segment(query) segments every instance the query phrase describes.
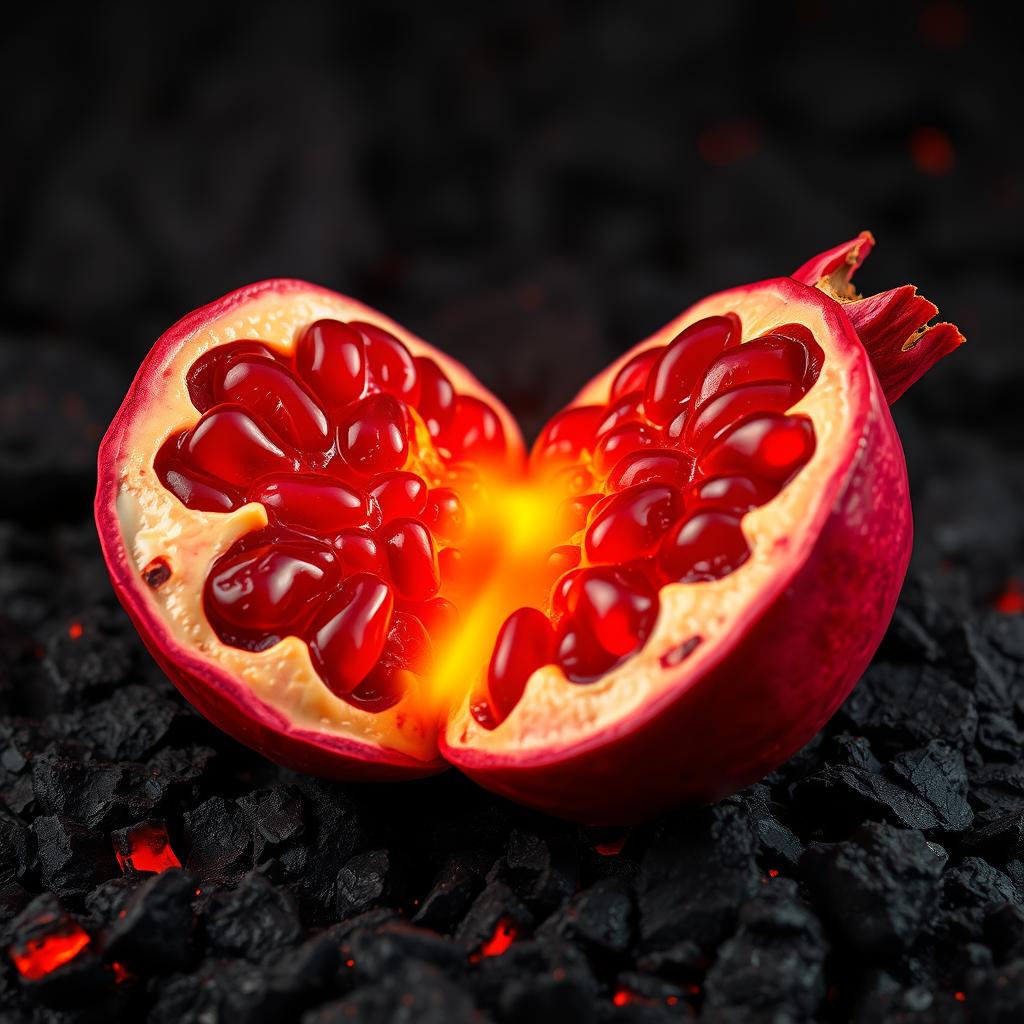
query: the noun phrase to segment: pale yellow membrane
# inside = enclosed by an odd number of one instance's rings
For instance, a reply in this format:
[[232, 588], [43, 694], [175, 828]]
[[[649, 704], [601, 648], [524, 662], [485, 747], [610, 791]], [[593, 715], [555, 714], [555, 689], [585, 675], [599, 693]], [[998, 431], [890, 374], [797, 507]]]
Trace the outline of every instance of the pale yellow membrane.
[[[829, 352], [817, 383], [789, 412], [810, 417], [818, 440], [811, 460], [775, 499], [743, 517], [743, 529], [752, 550], [749, 560], [729, 576], [715, 582], [667, 585], [660, 591], [660, 612], [655, 629], [642, 650], [596, 682], [584, 685], [570, 683], [557, 665], [546, 666], [533, 673], [517, 706], [499, 726], [491, 731], [478, 724], [469, 712], [468, 696], [453, 713], [445, 738], [452, 748], [471, 747], [480, 751], [528, 753], [549, 748], [563, 750], [618, 725], [635, 721], [636, 712], [679, 685], [679, 677], [663, 668], [660, 658], [692, 636], [703, 640], [687, 658], [687, 678], [696, 678], [704, 661], [714, 654], [715, 641], [726, 638], [778, 572], [778, 553], [790, 544], [811, 543], [801, 525], [814, 517], [825, 497], [821, 484], [846, 454], [837, 440], [849, 431], [854, 414], [849, 401], [852, 359]], [[616, 370], [629, 358], [646, 348], [665, 344], [692, 322], [731, 310], [740, 314], [745, 341], [789, 322], [800, 321], [819, 339], [831, 333], [814, 307], [804, 303], [795, 311], [783, 296], [765, 288], [735, 296], [741, 301], [728, 306], [720, 296], [697, 305], [625, 356], [596, 385], [583, 390], [573, 404], [605, 403]]]

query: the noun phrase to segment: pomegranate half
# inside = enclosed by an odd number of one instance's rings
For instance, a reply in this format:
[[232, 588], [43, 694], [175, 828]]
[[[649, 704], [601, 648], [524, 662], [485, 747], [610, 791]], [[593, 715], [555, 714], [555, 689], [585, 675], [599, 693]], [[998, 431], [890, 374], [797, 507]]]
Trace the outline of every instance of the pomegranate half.
[[380, 314], [348, 298], [299, 281], [274, 280], [244, 288], [186, 317], [161, 337], [145, 360], [101, 446], [95, 518], [116, 592], [153, 655], [190, 701], [221, 728], [274, 760], [309, 772], [348, 779], [412, 778], [453, 764], [493, 791], [552, 813], [593, 824], [636, 822], [678, 802], [712, 800], [761, 777], [808, 741], [842, 701], [870, 659], [890, 618], [909, 558], [911, 526], [905, 464], [887, 404], [964, 339], [910, 286], [861, 298], [849, 281], [874, 242], [867, 232], [783, 277], [720, 293], [698, 303], [593, 379], [542, 431], [528, 458], [513, 417], [467, 370]]

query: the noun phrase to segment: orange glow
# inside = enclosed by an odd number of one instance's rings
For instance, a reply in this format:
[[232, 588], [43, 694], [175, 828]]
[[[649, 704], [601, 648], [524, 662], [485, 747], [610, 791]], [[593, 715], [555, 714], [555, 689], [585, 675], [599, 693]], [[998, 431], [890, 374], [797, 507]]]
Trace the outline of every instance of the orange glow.
[[612, 1001], [615, 1006], [624, 1006], [628, 1004], [632, 1001], [632, 995], [627, 989], [619, 989], [613, 994]]
[[12, 946], [9, 951], [16, 968], [23, 978], [32, 981], [38, 980], [76, 957], [90, 942], [88, 934], [76, 924], [70, 921], [67, 929], [60, 933], [29, 940], [22, 947]]
[[940, 176], [949, 172], [953, 167], [955, 156], [953, 145], [947, 134], [933, 127], [921, 127], [912, 133], [908, 143], [912, 160], [921, 172], [933, 176]]
[[954, 999], [959, 1002], [963, 1002], [966, 1001], [966, 994], [962, 991], [956, 991], [954, 994]]
[[993, 607], [998, 611], [1005, 614], [1015, 614], [1024, 612], [1024, 591], [1019, 580], [1011, 579], [1001, 594], [993, 601]]
[[[148, 823], [138, 826], [129, 833], [130, 852], [126, 854], [120, 850], [115, 850], [115, 854], [122, 872], [126, 873], [130, 870], [160, 873], [170, 867], [181, 867], [180, 862], [170, 845], [166, 830], [162, 825]], [[202, 891], [196, 889], [196, 896]]]
[[83, 634], [83, 627], [81, 623], [76, 621], [69, 626], [68, 633], [69, 637], [74, 640], [79, 639]]

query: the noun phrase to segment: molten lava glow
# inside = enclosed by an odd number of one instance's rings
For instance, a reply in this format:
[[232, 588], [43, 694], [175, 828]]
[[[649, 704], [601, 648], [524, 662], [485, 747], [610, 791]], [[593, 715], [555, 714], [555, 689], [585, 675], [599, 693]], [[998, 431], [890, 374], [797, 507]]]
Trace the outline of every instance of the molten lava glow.
[[42, 978], [77, 956], [90, 942], [88, 934], [74, 923], [70, 923], [68, 928], [59, 934], [54, 934], [28, 940], [22, 947], [11, 946], [9, 952], [20, 975], [27, 980], [34, 981]]
[[497, 925], [493, 934], [480, 948], [479, 953], [480, 957], [488, 957], [499, 956], [505, 953], [516, 937], [517, 931], [513, 924], [505, 920], [500, 920]]
[[132, 870], [158, 873], [172, 867], [180, 867], [181, 864], [170, 845], [166, 831], [161, 825], [147, 824], [132, 830], [129, 836], [130, 850], [127, 854], [119, 850], [115, 850], [116, 857], [123, 873]]
[[467, 548], [467, 557], [477, 573], [462, 601], [455, 599], [463, 614], [456, 633], [441, 652], [436, 673], [432, 681], [432, 700], [439, 711], [450, 706], [466, 693], [467, 666], [472, 679], [486, 669], [500, 627], [512, 612], [523, 606], [545, 607], [547, 600], [547, 588], [542, 569], [546, 552], [558, 541], [555, 518], [551, 511], [551, 495], [544, 488], [519, 486], [500, 491], [496, 483], [487, 509], [483, 510], [477, 536]]
[[993, 607], [998, 611], [1005, 614], [1014, 614], [1024, 612], [1024, 589], [1018, 579], [1011, 579], [1007, 584], [1004, 590], [993, 602]]

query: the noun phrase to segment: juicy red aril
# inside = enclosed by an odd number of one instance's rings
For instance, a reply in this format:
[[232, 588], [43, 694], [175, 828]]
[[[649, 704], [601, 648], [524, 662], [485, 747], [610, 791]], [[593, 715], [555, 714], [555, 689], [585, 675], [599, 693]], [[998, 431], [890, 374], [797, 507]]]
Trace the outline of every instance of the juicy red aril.
[[175, 438], [169, 438], [161, 447], [154, 462], [154, 468], [163, 485], [188, 508], [206, 512], [230, 512], [241, 505], [241, 499], [232, 489], [194, 470], [184, 458], [180, 446], [187, 435], [182, 434]]
[[391, 395], [376, 394], [365, 397], [351, 409], [339, 428], [338, 437], [338, 448], [346, 463], [359, 474], [367, 476], [390, 470], [398, 469], [405, 463], [408, 453], [408, 431], [404, 407]]
[[731, 573], [749, 558], [749, 547], [744, 536], [738, 516], [719, 511], [699, 511], [682, 522], [666, 536], [658, 553], [658, 564], [666, 579], [687, 582], [709, 581], [719, 579]]
[[217, 400], [243, 407], [281, 439], [302, 450], [310, 451], [323, 450], [329, 446], [330, 440], [327, 417], [323, 411], [289, 371], [284, 366], [269, 359], [254, 357], [247, 357], [236, 360], [226, 371], [217, 390]]
[[360, 572], [369, 572], [380, 575], [384, 573], [386, 566], [386, 559], [377, 542], [371, 534], [362, 530], [346, 530], [338, 534], [332, 542], [345, 574]]
[[574, 584], [574, 593], [568, 602], [574, 606], [572, 614], [575, 622], [585, 622], [603, 649], [618, 658], [630, 653], [639, 647], [648, 635], [657, 615], [658, 604], [656, 591], [640, 574], [610, 567], [585, 569]]
[[800, 344], [806, 351], [808, 355], [808, 362], [803, 382], [805, 389], [809, 389], [817, 379], [824, 362], [824, 353], [809, 329], [802, 324], [790, 323], [773, 328], [769, 336], [776, 338], [784, 338]]
[[615, 466], [607, 481], [608, 488], [613, 491], [620, 491], [638, 484], [657, 482], [680, 488], [689, 481], [693, 467], [693, 458], [683, 453], [669, 449], [641, 449], [623, 457]]
[[215, 388], [233, 362], [244, 357], [254, 356], [266, 358], [274, 358], [271, 350], [261, 343], [254, 341], [240, 341], [214, 347], [198, 358], [192, 365], [186, 375], [186, 386], [193, 405], [199, 412], [205, 412], [216, 403]]
[[589, 625], [568, 618], [560, 627], [557, 634], [555, 660], [570, 681], [577, 682], [591, 682], [610, 669], [619, 659], [600, 644]]
[[441, 640], [452, 635], [459, 620], [459, 613], [456, 605], [448, 599], [436, 597], [427, 601], [414, 605], [415, 613], [431, 637]]
[[371, 515], [370, 501], [366, 494], [338, 480], [314, 475], [282, 475], [262, 479], [249, 493], [250, 500], [263, 504], [278, 522], [294, 528], [320, 534], [330, 534], [343, 530], [367, 525]]
[[428, 495], [424, 517], [431, 530], [434, 534], [447, 540], [456, 540], [463, 534], [466, 524], [465, 511], [461, 500], [456, 492], [448, 488], [437, 488], [430, 491]]
[[803, 393], [802, 388], [797, 383], [770, 383], [748, 384], [717, 395], [695, 409], [684, 435], [692, 450], [702, 450], [710, 440], [720, 435], [732, 424], [754, 413], [784, 412], [799, 400]]
[[642, 422], [626, 422], [615, 427], [607, 433], [599, 443], [594, 453], [594, 467], [598, 474], [603, 476], [610, 472], [622, 457], [636, 450], [654, 446], [657, 442], [657, 436], [653, 428]]
[[553, 580], [579, 565], [582, 558], [582, 553], [576, 545], [561, 545], [552, 549], [548, 554], [546, 561], [546, 566], [548, 579]]
[[715, 441], [699, 459], [699, 467], [703, 475], [740, 473], [752, 475], [776, 482], [786, 481], [806, 463], [813, 453], [815, 445], [814, 429], [809, 419], [799, 416], [788, 416], [776, 413], [753, 417], [733, 427]]
[[441, 441], [448, 449], [454, 458], [486, 463], [500, 461], [506, 456], [506, 440], [500, 419], [490, 405], [474, 397], [462, 395], [456, 399], [454, 415], [451, 424], [441, 437]]
[[612, 404], [606, 408], [604, 417], [597, 429], [597, 437], [599, 438], [606, 434], [622, 423], [639, 422], [643, 420], [643, 413], [642, 409], [643, 391], [635, 391], [623, 395]]
[[283, 636], [299, 630], [311, 611], [311, 604], [337, 577], [337, 560], [331, 549], [312, 546], [269, 544], [254, 549], [230, 551], [216, 562], [205, 584], [204, 602], [208, 618], [221, 631], [236, 636], [258, 639]]
[[594, 477], [587, 469], [577, 466], [567, 466], [557, 471], [552, 478], [555, 493], [566, 493], [573, 496], [579, 496], [592, 490], [595, 483]]
[[634, 356], [625, 363], [616, 375], [611, 388], [610, 396], [612, 400], [634, 391], [643, 390], [646, 384], [651, 370], [664, 350], [664, 346], [657, 346], [643, 351]]
[[589, 513], [596, 503], [602, 499], [602, 495], [596, 493], [569, 498], [562, 502], [557, 511], [558, 535], [567, 537], [574, 534], [586, 525]]
[[584, 449], [592, 449], [596, 433], [605, 416], [605, 408], [601, 406], [580, 406], [565, 410], [550, 420], [543, 429], [536, 442], [531, 456], [534, 461], [574, 461]]
[[432, 644], [421, 621], [414, 614], [395, 610], [380, 657], [360, 683], [345, 697], [348, 701], [364, 710], [378, 713], [397, 703], [412, 680], [410, 676], [425, 675], [430, 671], [433, 655]]
[[455, 390], [450, 380], [435, 362], [427, 357], [416, 357], [414, 361], [418, 372], [420, 383], [420, 394], [418, 409], [432, 437], [436, 438], [450, 426], [455, 412]]
[[362, 397], [366, 384], [366, 371], [363, 336], [351, 326], [336, 320], [324, 319], [310, 324], [300, 336], [296, 349], [296, 367], [300, 375], [329, 409], [336, 409], [344, 406]]
[[440, 574], [438, 558], [430, 532], [422, 523], [414, 519], [400, 518], [387, 525], [381, 533], [381, 538], [384, 544], [392, 581], [397, 591], [405, 598], [415, 601], [425, 601], [437, 593], [440, 583]]
[[336, 695], [345, 696], [357, 687], [368, 674], [383, 652], [393, 608], [393, 595], [387, 583], [370, 573], [358, 573], [345, 579], [338, 590], [328, 601], [317, 621], [309, 647], [315, 665], [326, 684]]
[[704, 373], [702, 381], [696, 391], [695, 404], [700, 405], [716, 394], [753, 382], [788, 382], [803, 384], [809, 364], [808, 348], [798, 342], [784, 337], [765, 336], [747, 342], [723, 353], [713, 360]]
[[585, 549], [588, 560], [593, 563], [617, 564], [644, 557], [653, 553], [670, 525], [683, 514], [683, 499], [677, 489], [663, 484], [641, 484], [618, 493], [590, 525], [586, 534]]
[[745, 476], [737, 475], [714, 476], [697, 482], [685, 493], [685, 502], [688, 507], [712, 508], [742, 514], [755, 508], [769, 500], [778, 491], [774, 485]]
[[550, 662], [553, 654], [555, 636], [550, 621], [536, 608], [524, 607], [512, 613], [500, 628], [487, 672], [489, 701], [494, 712], [503, 720], [519, 700], [529, 678], [536, 669]]
[[377, 500], [384, 522], [400, 517], [420, 517], [426, 508], [428, 490], [425, 481], [414, 473], [406, 472], [393, 472], [378, 477], [371, 482], [370, 493]]
[[196, 426], [186, 435], [182, 450], [194, 467], [218, 480], [244, 488], [253, 479], [274, 473], [283, 473], [296, 468], [295, 460], [287, 455], [280, 445], [269, 437], [246, 410], [233, 406], [219, 406], [205, 414]]
[[688, 403], [700, 373], [717, 356], [726, 349], [739, 343], [741, 331], [740, 319], [733, 314], [706, 318], [693, 324], [680, 333], [664, 350], [648, 376], [644, 398], [644, 407], [647, 418], [656, 424], [663, 425], [671, 421], [682, 406]]
[[362, 334], [366, 340], [365, 355], [369, 379], [382, 391], [401, 399], [414, 406], [419, 398], [419, 378], [415, 362], [407, 347], [390, 332], [371, 324], [353, 321], [350, 325]]

